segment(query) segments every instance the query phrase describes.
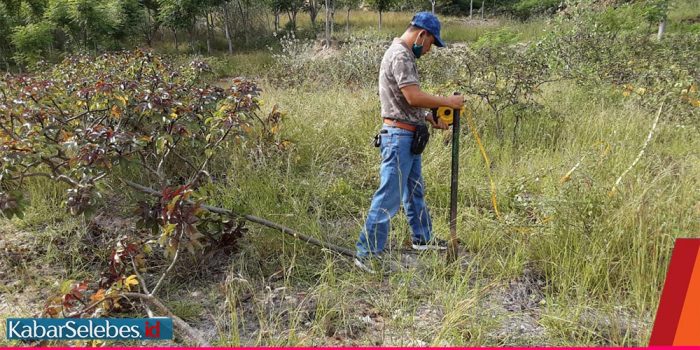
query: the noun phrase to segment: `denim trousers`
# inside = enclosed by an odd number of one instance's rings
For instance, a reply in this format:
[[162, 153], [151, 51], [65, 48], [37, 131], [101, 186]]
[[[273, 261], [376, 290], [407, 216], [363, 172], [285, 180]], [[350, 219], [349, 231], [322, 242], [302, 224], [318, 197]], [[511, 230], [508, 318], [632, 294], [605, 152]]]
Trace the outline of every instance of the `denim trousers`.
[[416, 155], [411, 152], [411, 146], [413, 138], [413, 132], [398, 128], [384, 125], [385, 133], [380, 133], [381, 141], [380, 149], [382, 160], [380, 167], [380, 184], [378, 189], [375, 193], [364, 225], [360, 233], [356, 248], [357, 257], [362, 257], [381, 253], [385, 246], [390, 228], [390, 220], [398, 211], [402, 203], [412, 232], [412, 241], [428, 241], [431, 237], [432, 225], [429, 212], [424, 199], [424, 182], [422, 176], [421, 155]]

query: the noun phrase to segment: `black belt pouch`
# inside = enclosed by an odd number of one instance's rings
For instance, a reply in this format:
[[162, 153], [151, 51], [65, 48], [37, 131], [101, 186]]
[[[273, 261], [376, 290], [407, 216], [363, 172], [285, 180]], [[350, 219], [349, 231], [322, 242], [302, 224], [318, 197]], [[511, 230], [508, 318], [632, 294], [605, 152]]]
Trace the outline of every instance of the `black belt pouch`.
[[416, 130], [415, 130], [413, 139], [411, 147], [411, 152], [416, 155], [421, 154], [424, 150], [429, 140], [429, 136], [430, 136], [428, 128], [426, 124], [421, 124], [416, 126]]

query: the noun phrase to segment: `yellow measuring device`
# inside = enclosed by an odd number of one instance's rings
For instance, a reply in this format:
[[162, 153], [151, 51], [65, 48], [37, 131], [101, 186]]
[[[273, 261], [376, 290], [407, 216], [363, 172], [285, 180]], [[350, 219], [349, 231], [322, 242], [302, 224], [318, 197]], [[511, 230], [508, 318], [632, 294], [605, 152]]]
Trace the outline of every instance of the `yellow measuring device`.
[[[448, 126], [453, 124], [454, 120], [455, 110], [449, 107], [438, 107], [440, 108], [436, 108], [432, 109], [433, 115], [438, 118], [442, 120]], [[460, 111], [460, 115], [464, 115], [464, 109], [463, 107]]]

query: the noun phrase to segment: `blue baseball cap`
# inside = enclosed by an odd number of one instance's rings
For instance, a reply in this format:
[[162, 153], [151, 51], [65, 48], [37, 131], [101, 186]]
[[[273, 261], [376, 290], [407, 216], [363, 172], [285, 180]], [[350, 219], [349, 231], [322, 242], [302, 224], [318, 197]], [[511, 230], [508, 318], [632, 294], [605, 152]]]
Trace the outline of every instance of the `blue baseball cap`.
[[430, 12], [418, 12], [413, 18], [410, 24], [417, 27], [421, 28], [429, 32], [435, 39], [435, 44], [439, 47], [444, 47], [445, 45], [440, 36], [441, 25], [438, 19], [435, 15]]

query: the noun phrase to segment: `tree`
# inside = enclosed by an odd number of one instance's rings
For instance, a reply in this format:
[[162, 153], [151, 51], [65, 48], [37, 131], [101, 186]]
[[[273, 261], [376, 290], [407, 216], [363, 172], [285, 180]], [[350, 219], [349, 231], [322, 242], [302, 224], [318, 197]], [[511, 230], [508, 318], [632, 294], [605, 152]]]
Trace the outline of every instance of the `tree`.
[[273, 12], [274, 20], [274, 33], [278, 32], [280, 28], [280, 16], [281, 12], [285, 10], [285, 0], [266, 0], [265, 5], [270, 8]]
[[669, 6], [668, 0], [647, 0], [644, 4], [643, 10], [644, 16], [648, 23], [653, 24], [658, 23], [657, 39], [662, 40], [665, 31], [668, 14]]
[[111, 3], [101, 3], [90, 0], [72, 0], [67, 2], [69, 19], [75, 29], [74, 37], [81, 37], [85, 49], [89, 49], [91, 46], [97, 50], [97, 44], [104, 34], [115, 31], [118, 24], [119, 16], [111, 5]]
[[117, 49], [134, 40], [135, 35], [144, 28], [144, 5], [153, 5], [147, 1], [131, 0], [0, 0], [0, 56], [5, 61], [5, 65], [8, 70], [10, 57], [21, 66], [45, 57], [57, 48], [60, 50], [89, 49], [96, 51]]
[[212, 53], [211, 43], [213, 40], [213, 34], [214, 20], [212, 10], [222, 6], [227, 2], [224, 0], [206, 0], [201, 2], [201, 10], [205, 16], [206, 21], [207, 33], [207, 38], [206, 42], [207, 48], [207, 53], [210, 54]]
[[11, 45], [10, 35], [12, 31], [13, 21], [7, 8], [4, 3], [0, 2], [0, 57], [4, 62], [6, 71], [9, 71], [10, 67], [11, 51]]
[[296, 28], [296, 18], [299, 11], [303, 9], [305, 3], [304, 0], [279, 0], [280, 5], [282, 10], [286, 11], [288, 16], [290, 29], [295, 30]]
[[147, 23], [145, 32], [144, 32], [146, 41], [149, 46], [151, 46], [155, 35], [162, 24], [160, 20], [159, 14], [160, 8], [158, 0], [138, 0], [141, 4], [146, 10], [146, 17]]
[[0, 5], [2, 5], [8, 16], [16, 21], [17, 24], [26, 24], [39, 22], [45, 10], [47, 4], [47, 0], [0, 0]]
[[116, 26], [116, 31], [112, 33], [111, 38], [119, 42], [130, 41], [134, 41], [134, 39], [142, 28], [147, 31], [150, 29], [146, 22], [147, 14], [144, 14], [144, 6], [137, 0], [118, 0], [115, 4], [119, 13], [119, 20]]
[[[260, 31], [264, 30], [263, 27], [267, 27], [268, 20], [267, 18], [261, 19], [261, 14], [266, 14], [265, 10], [269, 5], [268, 1], [246, 0], [232, 0], [233, 9], [236, 14], [232, 14], [230, 24], [234, 29], [234, 31], [242, 34], [246, 44], [248, 44], [251, 37], [257, 35]], [[280, 11], [285, 8], [286, 0], [278, 2], [282, 5]], [[279, 23], [278, 17], [276, 18], [276, 27]]]
[[224, 31], [228, 46], [228, 50], [229, 54], [233, 54], [233, 45], [231, 31], [229, 24], [230, 20], [229, 12], [230, 0], [225, 0], [222, 5], [223, 13], [223, 17], [222, 21], [224, 26]]
[[337, 2], [338, 7], [342, 7], [346, 9], [347, 13], [346, 20], [346, 33], [349, 33], [350, 27], [350, 15], [351, 11], [359, 7], [361, 0], [336, 0]]
[[68, 35], [71, 43], [82, 43], [83, 48], [98, 51], [102, 48], [111, 49], [119, 48], [122, 42], [130, 40], [140, 29], [143, 22], [143, 6], [136, 0], [111, 0], [105, 1], [83, 0], [48, 0], [44, 18], [49, 21], [59, 30]]
[[309, 14], [311, 22], [313, 28], [316, 28], [316, 21], [318, 14], [320, 10], [323, 5], [323, 0], [306, 0], [303, 6], [304, 11], [307, 11]]
[[178, 45], [177, 36], [177, 30], [185, 30], [189, 33], [191, 50], [195, 52], [194, 37], [196, 29], [195, 26], [197, 17], [202, 9], [198, 0], [159, 0], [160, 8], [159, 18], [163, 25], [173, 30], [175, 35], [176, 50]]
[[17, 63], [23, 64], [27, 64], [35, 62], [40, 59], [50, 46], [53, 39], [52, 34], [53, 29], [50, 23], [45, 22], [39, 23], [32, 23], [22, 26], [15, 27], [11, 36], [11, 41], [16, 51], [13, 57]]
[[325, 0], [326, 11], [325, 18], [325, 46], [328, 48], [332, 47], [331, 46], [331, 28], [330, 28], [332, 20], [330, 13], [331, 13], [331, 0]]
[[383, 12], [390, 10], [392, 6], [396, 3], [396, 0], [368, 0], [368, 3], [371, 7], [379, 12], [379, 25], [378, 29], [381, 30], [382, 24], [382, 16]]

